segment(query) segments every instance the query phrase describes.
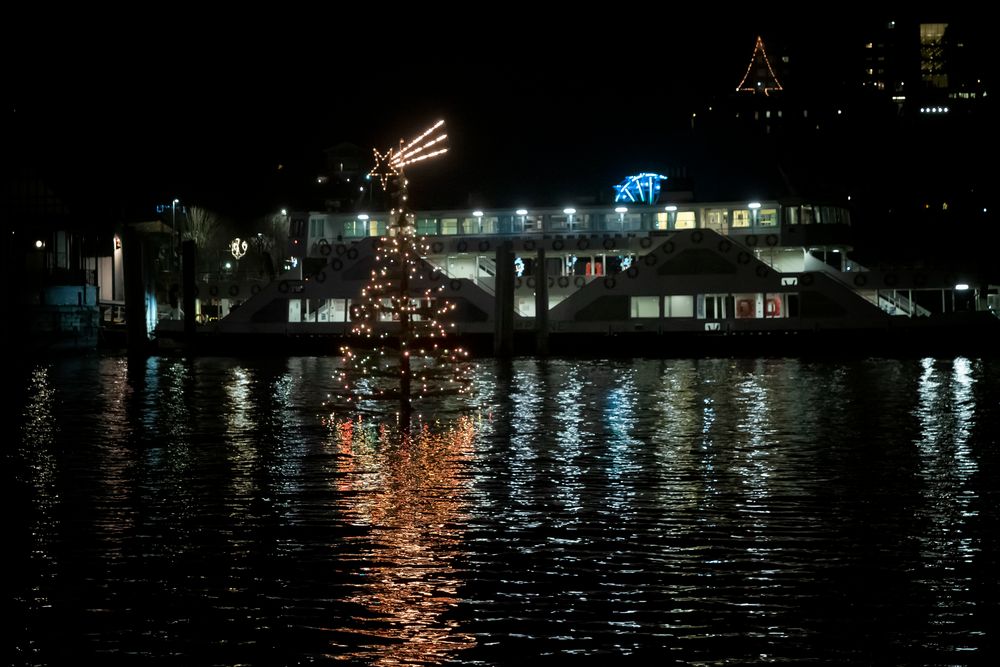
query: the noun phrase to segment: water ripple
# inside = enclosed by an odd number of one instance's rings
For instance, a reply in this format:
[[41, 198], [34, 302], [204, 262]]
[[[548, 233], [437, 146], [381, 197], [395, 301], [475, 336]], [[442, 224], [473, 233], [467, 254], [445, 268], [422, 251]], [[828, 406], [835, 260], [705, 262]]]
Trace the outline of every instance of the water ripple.
[[837, 363], [802, 360], [549, 360], [481, 361], [473, 397], [434, 399], [418, 406], [419, 426], [400, 433], [392, 407], [368, 404], [360, 415], [329, 403], [337, 359], [244, 360], [155, 358], [140, 362], [109, 358], [46, 360], [15, 377], [13, 439], [3, 450], [13, 487], [14, 560], [12, 649], [15, 665], [79, 662], [279, 665], [331, 661], [359, 664], [490, 664], [590, 657], [695, 664], [754, 664], [778, 662], [963, 664], [988, 661], [998, 641], [992, 621], [998, 606], [1000, 376], [996, 362], [962, 358]]

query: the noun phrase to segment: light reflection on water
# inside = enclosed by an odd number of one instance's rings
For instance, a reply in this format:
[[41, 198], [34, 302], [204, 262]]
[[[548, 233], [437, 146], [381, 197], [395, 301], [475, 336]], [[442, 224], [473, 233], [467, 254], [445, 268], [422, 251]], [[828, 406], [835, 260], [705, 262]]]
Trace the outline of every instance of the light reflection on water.
[[20, 574], [13, 589], [15, 663], [55, 663], [127, 655], [142, 663], [187, 657], [192, 662], [273, 665], [334, 659], [359, 664], [497, 663], [596, 654], [698, 663], [791, 661], [960, 663], [987, 658], [996, 640], [990, 620], [997, 603], [1000, 383], [997, 362], [968, 359], [834, 363], [791, 360], [483, 361], [474, 399], [440, 399], [419, 406], [424, 426], [405, 436], [392, 429], [394, 408], [372, 404], [359, 418], [331, 409], [327, 401], [338, 361], [302, 357], [276, 361], [93, 358], [52, 360], [32, 365], [19, 375], [4, 462], [14, 484], [12, 556]]
[[472, 455], [476, 431], [474, 419], [460, 416], [452, 426], [422, 424], [413, 434], [401, 434], [383, 426], [368, 425], [361, 420], [335, 423], [334, 444], [340, 454], [338, 470], [342, 475], [340, 510], [350, 524], [368, 530], [359, 557], [368, 562], [354, 574], [357, 590], [346, 599], [362, 608], [362, 612], [344, 620], [346, 624], [333, 630], [356, 641], [350, 656], [370, 664], [409, 664], [441, 661], [454, 651], [474, 645], [474, 638], [460, 631], [458, 619], [444, 617], [458, 603], [462, 577], [453, 564], [462, 548], [467, 517], [466, 498], [469, 482], [465, 471]]

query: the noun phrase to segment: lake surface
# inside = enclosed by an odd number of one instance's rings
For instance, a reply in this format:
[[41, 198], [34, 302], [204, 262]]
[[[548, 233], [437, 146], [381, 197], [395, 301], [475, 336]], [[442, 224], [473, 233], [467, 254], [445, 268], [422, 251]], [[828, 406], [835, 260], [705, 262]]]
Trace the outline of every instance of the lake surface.
[[474, 396], [429, 401], [417, 407], [423, 423], [405, 437], [394, 427], [394, 407], [371, 406], [352, 414], [329, 398], [337, 358], [148, 360], [96, 357], [25, 362], [11, 372], [2, 463], [11, 498], [5, 617], [11, 664], [293, 665], [335, 661], [353, 664], [532, 664], [547, 661], [706, 664], [989, 664], [997, 657], [1000, 596], [1000, 361], [965, 358], [836, 362], [797, 360], [521, 360], [479, 362]]

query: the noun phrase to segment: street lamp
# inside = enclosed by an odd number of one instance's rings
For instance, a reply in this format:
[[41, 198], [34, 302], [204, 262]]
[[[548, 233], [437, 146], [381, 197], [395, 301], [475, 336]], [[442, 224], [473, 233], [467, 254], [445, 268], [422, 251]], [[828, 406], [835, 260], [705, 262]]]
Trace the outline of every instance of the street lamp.
[[748, 207], [751, 212], [752, 220], [751, 225], [756, 226], [758, 221], [759, 211], [761, 207], [761, 203], [756, 201], [748, 203]]
[[515, 214], [521, 217], [521, 232], [523, 232], [525, 228], [526, 220], [526, 216], [529, 212], [525, 209], [521, 208], [516, 210]]
[[576, 208], [568, 207], [563, 210], [562, 212], [568, 216], [568, 229], [572, 231], [573, 229], [573, 216], [576, 212]]
[[477, 220], [477, 233], [482, 233], [482, 218], [484, 214], [482, 210], [474, 210], [473, 213]]

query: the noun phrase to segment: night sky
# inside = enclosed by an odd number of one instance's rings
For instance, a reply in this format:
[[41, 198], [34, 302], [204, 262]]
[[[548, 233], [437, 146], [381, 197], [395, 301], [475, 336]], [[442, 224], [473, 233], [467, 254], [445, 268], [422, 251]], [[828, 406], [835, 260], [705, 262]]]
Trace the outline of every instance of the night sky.
[[[255, 215], [287, 205], [280, 179], [308, 179], [323, 164], [323, 150], [340, 142], [386, 147], [444, 117], [452, 150], [442, 161], [410, 170], [416, 206], [476, 206], [559, 205], [563, 200], [593, 196], [636, 170], [696, 169], [705, 152], [684, 138], [690, 113], [707, 100], [730, 93], [745, 72], [757, 33], [763, 35], [773, 60], [787, 54], [785, 87], [827, 96], [857, 75], [860, 36], [883, 17], [855, 18], [840, 13], [734, 13], [723, 9], [699, 16], [680, 16], [646, 7], [608, 8], [589, 17], [539, 16], [538, 8], [504, 9], [477, 6], [475, 18], [391, 15], [388, 10], [358, 14], [230, 17], [170, 16], [142, 23], [119, 16], [63, 18], [55, 25], [27, 18], [9, 57], [12, 93], [6, 118], [14, 167], [33, 167], [64, 188], [125, 200], [135, 206], [176, 198], [217, 208], [238, 217]], [[695, 175], [707, 184], [714, 177], [703, 170]]]

